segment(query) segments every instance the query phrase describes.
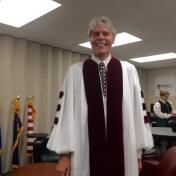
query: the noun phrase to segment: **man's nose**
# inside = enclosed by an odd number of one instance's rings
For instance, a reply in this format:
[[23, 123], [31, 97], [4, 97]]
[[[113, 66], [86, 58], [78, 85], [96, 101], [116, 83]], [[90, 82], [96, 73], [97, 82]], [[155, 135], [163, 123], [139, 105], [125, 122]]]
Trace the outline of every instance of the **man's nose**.
[[98, 39], [100, 40], [104, 39], [104, 35], [101, 33], [100, 32]]

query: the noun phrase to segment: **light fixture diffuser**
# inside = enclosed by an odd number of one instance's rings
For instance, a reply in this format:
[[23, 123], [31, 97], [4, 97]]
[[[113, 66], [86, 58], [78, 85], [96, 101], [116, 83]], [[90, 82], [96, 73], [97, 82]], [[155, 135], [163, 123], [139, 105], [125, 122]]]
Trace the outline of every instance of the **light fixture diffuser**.
[[30, 22], [47, 13], [55, 9], [60, 6], [62, 5], [51, 0], [0, 0], [0, 23], [6, 24], [11, 26], [18, 27], [18, 28]]
[[[127, 44], [135, 42], [141, 41], [143, 40], [132, 35], [125, 32], [124, 32], [122, 33], [117, 34], [113, 45], [111, 46], [113, 47]], [[85, 47], [90, 48], [91, 48], [90, 42], [86, 42], [84, 43], [78, 45]]]
[[129, 59], [132, 60], [133, 60], [133, 61], [141, 63], [145, 62], [149, 62], [163, 60], [172, 59], [176, 58], [176, 54], [174, 53], [164, 53], [166, 54], [155, 55], [143, 57]]

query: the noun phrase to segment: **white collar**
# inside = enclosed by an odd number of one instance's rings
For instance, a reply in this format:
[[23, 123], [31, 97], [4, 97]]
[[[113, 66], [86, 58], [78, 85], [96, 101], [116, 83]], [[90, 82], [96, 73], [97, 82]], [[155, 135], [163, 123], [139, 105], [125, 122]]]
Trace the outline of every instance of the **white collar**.
[[104, 62], [105, 66], [107, 66], [111, 59], [111, 53], [108, 57], [107, 59], [106, 57], [106, 59], [102, 61], [97, 58], [96, 58], [93, 54], [91, 59], [95, 61], [99, 66], [100, 62]]
[[167, 102], [161, 99], [159, 100], [165, 104]]

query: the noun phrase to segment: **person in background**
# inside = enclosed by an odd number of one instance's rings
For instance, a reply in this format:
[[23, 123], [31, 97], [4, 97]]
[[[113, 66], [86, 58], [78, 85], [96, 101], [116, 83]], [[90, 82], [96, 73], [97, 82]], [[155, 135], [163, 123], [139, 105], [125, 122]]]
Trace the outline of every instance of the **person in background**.
[[116, 31], [112, 22], [106, 16], [102, 16], [91, 19], [88, 32], [90, 43], [92, 47], [92, 56], [83, 62], [77, 63], [71, 66], [68, 71], [64, 80], [62, 88], [59, 97], [59, 102], [57, 107], [57, 111], [53, 129], [47, 145], [48, 150], [54, 151], [60, 155], [60, 159], [56, 168], [59, 176], [138, 176], [139, 172], [142, 167], [141, 156], [143, 148], [148, 149], [153, 148], [153, 140], [151, 131], [146, 117], [146, 108], [140, 86], [137, 72], [134, 66], [130, 63], [121, 61], [111, 56], [110, 51], [116, 35]]
[[170, 94], [169, 93], [167, 90], [160, 90], [160, 100], [154, 104], [153, 109], [156, 115], [159, 117], [157, 122], [157, 126], [162, 127], [168, 127], [174, 117], [176, 117], [176, 113], [175, 108], [174, 108], [172, 103], [169, 101], [168, 100]]

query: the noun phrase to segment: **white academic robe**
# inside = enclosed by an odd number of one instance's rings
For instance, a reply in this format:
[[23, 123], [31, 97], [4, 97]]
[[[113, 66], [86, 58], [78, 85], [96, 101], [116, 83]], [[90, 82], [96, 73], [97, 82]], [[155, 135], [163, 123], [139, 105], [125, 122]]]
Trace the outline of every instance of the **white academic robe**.
[[[88, 115], [88, 111], [87, 102], [85, 94], [83, 72], [82, 73], [83, 66], [83, 62], [74, 64], [70, 67], [65, 77], [61, 91], [64, 93], [63, 97], [59, 99], [59, 103], [61, 106], [60, 110], [56, 114], [59, 120], [54, 126], [48, 142], [47, 147], [49, 150], [54, 151], [59, 154], [71, 153], [71, 176], [90, 176], [89, 167], [89, 150], [88, 125], [87, 121]], [[137, 72], [134, 66], [130, 63], [121, 61], [122, 68], [123, 74], [123, 99], [122, 110], [123, 118], [122, 116], [123, 126], [124, 154], [125, 168], [125, 176], [138, 176], [137, 151], [141, 149], [149, 149], [153, 147], [153, 140], [151, 131], [148, 123], [144, 123], [144, 117], [147, 111], [142, 109], [143, 98], [141, 98], [141, 90], [138, 78]]]

